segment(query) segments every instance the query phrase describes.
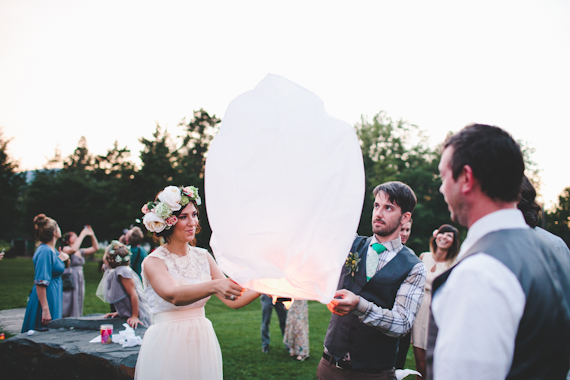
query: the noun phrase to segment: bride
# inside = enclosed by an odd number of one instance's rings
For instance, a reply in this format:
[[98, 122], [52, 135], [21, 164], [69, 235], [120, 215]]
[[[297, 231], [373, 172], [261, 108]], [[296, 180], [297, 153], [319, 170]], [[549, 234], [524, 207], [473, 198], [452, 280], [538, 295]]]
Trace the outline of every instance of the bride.
[[139, 354], [135, 372], [135, 379], [223, 379], [223, 371], [221, 350], [211, 323], [205, 316], [204, 307], [211, 295], [215, 295], [228, 306], [235, 309], [246, 306], [260, 295], [250, 290], [245, 290], [231, 279], [225, 277], [208, 251], [194, 246], [196, 241], [195, 236], [200, 230], [197, 208], [201, 203], [197, 188], [168, 186], [158, 194], [157, 199], [144, 205], [142, 210], [145, 215], [142, 221], [147, 229], [154, 234], [155, 239], [163, 239], [166, 243], [155, 250], [143, 262], [142, 276], [147, 300], [153, 315], [153, 324], [146, 332]]

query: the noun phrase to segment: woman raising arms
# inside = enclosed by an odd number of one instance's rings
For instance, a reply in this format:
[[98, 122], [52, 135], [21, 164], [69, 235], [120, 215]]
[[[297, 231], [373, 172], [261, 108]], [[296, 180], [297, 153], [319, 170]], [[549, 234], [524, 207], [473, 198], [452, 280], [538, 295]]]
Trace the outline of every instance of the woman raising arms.
[[135, 379], [223, 379], [223, 372], [221, 350], [211, 323], [205, 316], [204, 307], [211, 295], [215, 295], [228, 306], [236, 309], [248, 304], [258, 297], [258, 293], [243, 289], [231, 279], [227, 279], [207, 250], [195, 247], [195, 235], [200, 231], [197, 206], [201, 203], [197, 188], [168, 186], [158, 195], [157, 200], [143, 206], [143, 222], [148, 230], [154, 233], [155, 238], [163, 238], [166, 243], [151, 253], [143, 262], [142, 276], [147, 300], [153, 316], [153, 325], [146, 331], [136, 366]]
[[[62, 302], [62, 317], [82, 317], [83, 311], [85, 292], [85, 284], [83, 268], [85, 264], [85, 256], [94, 254], [99, 248], [98, 242], [93, 229], [89, 226], [85, 226], [79, 236], [74, 232], [68, 232], [63, 236], [64, 246], [61, 250], [70, 256], [70, 267], [65, 270], [62, 277], [70, 276], [70, 288], [64, 288]], [[85, 248], [80, 248], [83, 241], [86, 236], [91, 236], [91, 247]]]

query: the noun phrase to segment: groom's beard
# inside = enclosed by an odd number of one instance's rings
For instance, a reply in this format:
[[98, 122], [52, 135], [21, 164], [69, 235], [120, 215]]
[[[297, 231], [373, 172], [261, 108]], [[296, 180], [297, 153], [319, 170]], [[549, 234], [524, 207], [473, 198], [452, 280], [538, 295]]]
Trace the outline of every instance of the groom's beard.
[[379, 226], [375, 226], [373, 222], [373, 232], [375, 235], [382, 236], [389, 236], [395, 232], [400, 226], [402, 216], [396, 220], [392, 223], [391, 224], [387, 223], [384, 219], [380, 218], [375, 219], [374, 221], [379, 221], [383, 223], [385, 223]]

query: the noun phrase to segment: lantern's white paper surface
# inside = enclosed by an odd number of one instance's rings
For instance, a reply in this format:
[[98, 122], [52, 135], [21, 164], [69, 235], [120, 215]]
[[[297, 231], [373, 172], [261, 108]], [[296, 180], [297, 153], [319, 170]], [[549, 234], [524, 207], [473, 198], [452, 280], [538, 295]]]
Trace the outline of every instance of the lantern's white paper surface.
[[364, 171], [360, 147], [353, 126], [328, 115], [320, 98], [311, 92], [284, 78], [269, 74], [254, 89], [239, 96], [230, 103], [223, 118], [219, 133], [212, 142], [207, 159], [205, 173], [205, 199], [212, 235], [210, 243], [217, 261], [223, 271], [242, 286], [263, 293], [327, 303], [333, 298], [343, 266], [356, 234], [364, 197]]

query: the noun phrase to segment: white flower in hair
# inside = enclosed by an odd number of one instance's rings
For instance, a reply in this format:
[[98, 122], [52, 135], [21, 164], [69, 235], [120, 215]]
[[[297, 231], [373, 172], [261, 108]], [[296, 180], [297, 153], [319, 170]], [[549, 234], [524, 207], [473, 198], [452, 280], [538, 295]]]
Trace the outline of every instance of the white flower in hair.
[[159, 216], [154, 212], [150, 212], [146, 214], [145, 214], [143, 218], [143, 223], [147, 229], [147, 230], [152, 232], [159, 233], [163, 231], [165, 229], [167, 225], [165, 221]]
[[179, 188], [175, 186], [168, 186], [159, 194], [158, 199], [162, 202], [166, 203], [172, 211], [177, 211], [181, 209], [180, 200], [181, 202], [181, 193]]

